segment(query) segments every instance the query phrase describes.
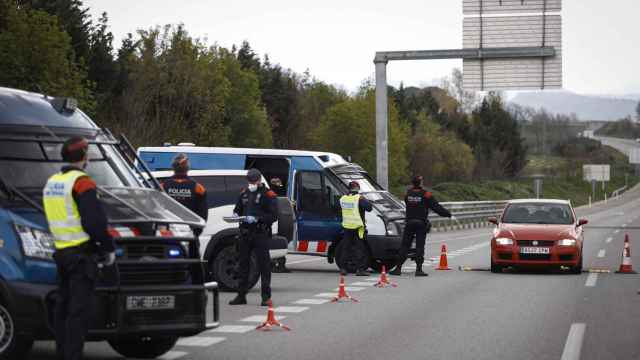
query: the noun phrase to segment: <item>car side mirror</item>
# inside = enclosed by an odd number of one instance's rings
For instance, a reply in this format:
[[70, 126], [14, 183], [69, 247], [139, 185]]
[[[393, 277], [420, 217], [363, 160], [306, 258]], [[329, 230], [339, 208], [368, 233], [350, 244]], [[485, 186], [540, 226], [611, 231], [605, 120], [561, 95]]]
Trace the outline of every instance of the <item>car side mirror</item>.
[[498, 219], [495, 217], [490, 217], [486, 220], [488, 220], [488, 222], [493, 224], [498, 225]]
[[584, 219], [579, 219], [577, 225], [578, 227], [588, 224], [588, 220]]

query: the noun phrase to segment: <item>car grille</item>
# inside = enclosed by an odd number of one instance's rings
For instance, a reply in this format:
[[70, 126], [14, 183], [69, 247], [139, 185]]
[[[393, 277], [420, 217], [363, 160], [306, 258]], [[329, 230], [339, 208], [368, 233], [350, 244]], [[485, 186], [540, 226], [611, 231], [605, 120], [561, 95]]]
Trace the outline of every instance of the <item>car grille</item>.
[[136, 264], [119, 264], [120, 280], [121, 285], [153, 285], [162, 284], [173, 285], [184, 284], [189, 278], [189, 265], [181, 264], [171, 264], [170, 262], [159, 264], [146, 264], [143, 260]]
[[158, 259], [166, 259], [168, 250], [167, 245], [157, 244], [127, 244], [122, 246], [124, 251], [124, 255], [126, 259], [139, 259], [146, 256], [152, 257]]
[[512, 254], [500, 253], [498, 255], [499, 259], [504, 260], [512, 260]]
[[566, 255], [559, 255], [559, 260], [562, 261], [570, 261], [574, 259], [574, 256], [570, 254]]
[[[517, 242], [519, 246], [533, 246], [550, 247], [554, 246], [555, 242], [555, 241], [546, 240], [518, 240]], [[537, 245], [532, 244], [536, 241]]]
[[537, 260], [541, 261], [550, 260], [551, 256], [550, 254], [520, 254], [520, 260]]

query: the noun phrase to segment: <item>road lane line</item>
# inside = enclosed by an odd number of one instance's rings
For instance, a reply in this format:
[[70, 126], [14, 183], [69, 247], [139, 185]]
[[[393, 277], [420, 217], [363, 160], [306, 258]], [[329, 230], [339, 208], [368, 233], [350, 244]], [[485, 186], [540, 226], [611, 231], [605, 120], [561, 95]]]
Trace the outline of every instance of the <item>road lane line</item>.
[[586, 287], [595, 287], [598, 277], [598, 273], [590, 273], [588, 276], [586, 281], [585, 284]]
[[294, 301], [293, 304], [304, 305], [319, 305], [324, 304], [330, 301], [329, 299], [299, 299], [301, 300]]
[[355, 282], [348, 285], [352, 286], [372, 286], [376, 283], [374, 282], [366, 282], [362, 281], [364, 282]]
[[586, 324], [582, 323], [575, 323], [571, 325], [571, 326], [565, 345], [561, 360], [579, 360], [580, 358], [581, 349], [586, 326]]
[[601, 249], [598, 253], [597, 257], [598, 256], [600, 258], [601, 258], [605, 257], [606, 251], [605, 249]]
[[157, 359], [162, 360], [173, 360], [184, 357], [185, 356], [189, 354], [187, 352], [177, 351], [169, 351], [163, 355], [157, 358]]
[[208, 332], [215, 333], [245, 333], [251, 331], [255, 329], [255, 326], [235, 325], [224, 325], [210, 331]]
[[610, 243], [611, 242], [613, 238], [612, 237], [608, 237], [606, 240], [606, 243]]
[[[266, 317], [265, 315], [254, 315], [242, 319], [238, 321], [245, 322], [250, 322], [261, 323], [265, 321]], [[284, 319], [287, 317], [285, 316], [278, 316], [278, 319]]]
[[287, 265], [302, 263], [310, 262], [319, 261], [325, 258], [323, 257], [319, 257], [311, 259], [297, 260], [298, 261], [287, 262]]
[[[348, 291], [353, 291], [353, 292], [365, 290], [365, 288], [361, 287], [359, 287], [345, 286], [345, 290]], [[337, 288], [333, 290], [335, 291], [339, 291], [339, 288]]]
[[279, 306], [274, 309], [275, 312], [280, 313], [300, 313], [309, 309], [309, 307], [293, 306]]
[[208, 347], [226, 340], [226, 338], [222, 337], [189, 337], [187, 338], [181, 338], [177, 343], [178, 346], [193, 347]]
[[314, 295], [314, 297], [318, 297], [333, 298], [337, 296], [337, 293], [333, 292], [335, 293], [321, 293]]
[[616, 234], [620, 232], [619, 228], [618, 230], [616, 230], [612, 233]]

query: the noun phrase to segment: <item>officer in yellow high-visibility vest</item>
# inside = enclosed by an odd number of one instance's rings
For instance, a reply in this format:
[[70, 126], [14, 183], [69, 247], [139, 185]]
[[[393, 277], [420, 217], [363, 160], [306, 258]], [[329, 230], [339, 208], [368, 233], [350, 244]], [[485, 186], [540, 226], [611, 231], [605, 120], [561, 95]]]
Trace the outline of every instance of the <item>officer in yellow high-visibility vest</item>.
[[365, 212], [372, 212], [372, 205], [368, 200], [359, 194], [360, 188], [359, 184], [355, 181], [349, 182], [349, 194], [343, 195], [340, 199], [340, 204], [342, 215], [342, 224], [344, 235], [338, 246], [339, 258], [337, 262], [340, 267], [341, 274], [345, 275], [349, 272], [345, 265], [350, 262], [355, 266], [357, 276], [367, 276], [370, 274], [366, 270], [368, 266], [368, 259], [365, 242], [366, 227]]
[[81, 360], [84, 342], [91, 316], [98, 268], [96, 259], [99, 255], [105, 258], [104, 265], [111, 266], [115, 261], [115, 248], [113, 240], [108, 232], [106, 215], [97, 196], [96, 184], [84, 170], [88, 163], [88, 141], [81, 137], [73, 137], [64, 143], [61, 151], [62, 159], [69, 164], [59, 172], [50, 177], [43, 191], [43, 203], [50, 230], [54, 237], [56, 250], [54, 254], [58, 273], [58, 294], [54, 316], [54, 326], [58, 359], [71, 360]]

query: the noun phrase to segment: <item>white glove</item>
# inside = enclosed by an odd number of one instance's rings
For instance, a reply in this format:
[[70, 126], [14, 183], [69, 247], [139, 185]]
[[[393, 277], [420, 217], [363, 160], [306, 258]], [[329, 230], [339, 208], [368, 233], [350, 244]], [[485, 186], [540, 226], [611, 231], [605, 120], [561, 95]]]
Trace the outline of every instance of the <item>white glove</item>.
[[102, 263], [103, 265], [108, 267], [113, 265], [115, 263], [116, 257], [115, 252], [111, 252], [106, 254], [105, 259]]
[[251, 224], [256, 223], [257, 221], [256, 217], [252, 216], [247, 216], [245, 220], [246, 223]]
[[456, 216], [453, 215], [449, 218], [453, 221], [459, 222], [458, 221], [458, 220]]

